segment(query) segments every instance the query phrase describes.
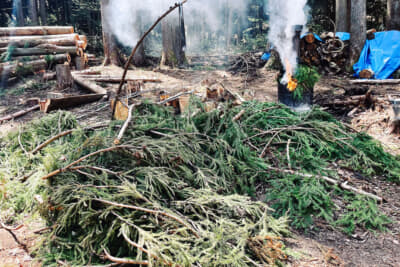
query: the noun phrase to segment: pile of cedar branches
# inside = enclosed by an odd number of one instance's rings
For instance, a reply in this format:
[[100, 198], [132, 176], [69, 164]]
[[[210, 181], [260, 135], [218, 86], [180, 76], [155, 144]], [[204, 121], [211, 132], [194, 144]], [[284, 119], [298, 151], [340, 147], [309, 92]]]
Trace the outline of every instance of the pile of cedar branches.
[[86, 36], [75, 33], [73, 27], [69, 26], [48, 26], [44, 27], [16, 27], [0, 28], [0, 74], [4, 75], [9, 78], [19, 77], [35, 73], [42, 73], [51, 67], [58, 63], [71, 62], [71, 60], [78, 70], [84, 69], [87, 61], [87, 56], [85, 52], [87, 45], [87, 40]]
[[[310, 197], [306, 205], [293, 201], [290, 208], [284, 211], [286, 198], [277, 197], [272, 201], [280, 213], [286, 213], [295, 221], [303, 218], [322, 217], [329, 222], [333, 221], [332, 205], [321, 205], [315, 194], [322, 194], [328, 203], [332, 197], [339, 197], [345, 190], [350, 198], [362, 195], [375, 201], [382, 200], [371, 192], [362, 191], [343, 181], [337, 169], [341, 167], [358, 171], [369, 177], [377, 175], [399, 182], [400, 166], [398, 159], [384, 152], [381, 146], [366, 135], [353, 132], [327, 114], [317, 109], [305, 114], [298, 114], [280, 105], [255, 102], [248, 102], [239, 107], [229, 107], [205, 113], [201, 102], [192, 98], [188, 111], [181, 117], [174, 116], [171, 109], [151, 104], [143, 104], [133, 109], [132, 120], [117, 146], [112, 144], [120, 129], [120, 123], [94, 125], [82, 128], [69, 113], [53, 113], [1, 141], [0, 158], [0, 176], [4, 185], [0, 199], [7, 213], [2, 213], [2, 221], [11, 223], [16, 214], [35, 206], [51, 227], [39, 252], [46, 266], [55, 266], [59, 263], [76, 265], [95, 264], [131, 264], [177, 266], [243, 266], [274, 265], [286, 259], [280, 237], [287, 234], [286, 217], [271, 217], [273, 212], [266, 204], [247, 197], [256, 194], [256, 188], [273, 187], [300, 178], [292, 187], [301, 187]], [[264, 193], [270, 199], [275, 195], [268, 188]], [[336, 168], [329, 168], [334, 163]]]

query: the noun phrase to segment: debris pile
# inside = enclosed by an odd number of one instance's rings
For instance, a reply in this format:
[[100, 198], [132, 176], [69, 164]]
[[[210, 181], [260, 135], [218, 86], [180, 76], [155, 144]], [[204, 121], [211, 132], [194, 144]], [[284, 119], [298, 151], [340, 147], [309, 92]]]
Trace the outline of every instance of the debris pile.
[[[380, 145], [366, 135], [353, 132], [328, 114], [317, 109], [305, 114], [298, 114], [283, 106], [267, 103], [247, 102], [237, 107], [226, 106], [207, 113], [201, 101], [192, 97], [184, 116], [174, 116], [172, 109], [153, 104], [143, 103], [132, 108], [131, 123], [121, 128], [120, 122], [81, 127], [69, 113], [61, 112], [51, 114], [2, 140], [0, 152], [0, 175], [4, 181], [9, 215], [31, 208], [35, 199], [42, 199], [35, 205], [51, 227], [39, 252], [46, 266], [60, 262], [73, 265], [98, 264], [130, 264], [184, 266], [249, 266], [278, 263], [286, 258], [279, 236], [288, 234], [285, 214], [289, 215], [296, 226], [312, 223], [312, 217], [321, 217], [333, 223], [332, 198], [345, 194], [352, 200], [358, 195], [370, 199], [375, 206], [380, 196], [351, 186], [337, 171], [341, 168], [357, 171], [369, 177], [379, 175], [399, 183], [400, 165], [398, 159], [384, 152]], [[268, 188], [260, 192], [274, 203], [275, 212], [265, 204], [245, 196], [259, 194], [256, 188]], [[290, 188], [297, 188], [307, 201], [302, 203], [291, 194]], [[124, 129], [119, 145], [113, 145], [115, 137]], [[377, 229], [382, 225], [371, 224]], [[26, 202], [15, 201], [27, 198]], [[271, 217], [273, 212], [278, 218]]]
[[320, 36], [322, 41], [317, 40], [313, 33], [309, 33], [301, 40], [300, 47], [300, 56], [302, 63], [311, 66], [317, 67], [322, 71], [328, 74], [337, 74], [342, 73], [346, 71], [346, 63], [349, 56], [349, 41], [343, 41], [333, 33], [331, 32], [329, 33], [324, 33]]
[[88, 60], [88, 56], [85, 52], [87, 45], [87, 38], [86, 36], [75, 33], [73, 27], [67, 26], [50, 26], [48, 27], [16, 27], [0, 28], [0, 63], [0, 72], [10, 78], [23, 76], [35, 73], [44, 73], [47, 69], [51, 69], [55, 64], [67, 62], [73, 65], [79, 70], [84, 69]]
[[266, 65], [266, 61], [261, 59], [261, 58], [263, 54], [262, 52], [248, 52], [231, 59], [229, 64], [228, 71], [232, 72], [234, 74], [242, 73], [247, 74], [248, 77], [254, 77], [258, 76], [258, 69], [262, 68]]

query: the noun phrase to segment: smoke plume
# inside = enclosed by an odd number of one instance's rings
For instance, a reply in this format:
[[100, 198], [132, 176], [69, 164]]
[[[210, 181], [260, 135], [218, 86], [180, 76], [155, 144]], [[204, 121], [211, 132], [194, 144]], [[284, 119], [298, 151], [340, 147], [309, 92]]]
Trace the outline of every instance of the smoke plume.
[[[226, 13], [227, 7], [239, 17], [245, 21], [247, 13], [247, 6], [251, 0], [189, 0], [184, 6], [184, 14], [187, 38], [187, 51], [197, 51], [204, 37], [199, 34], [200, 32], [219, 37], [223, 39], [227, 30], [226, 23]], [[106, 18], [109, 23], [114, 34], [123, 45], [130, 47], [134, 46], [144, 31], [163, 13], [171, 6], [175, 4], [178, 0], [149, 0], [143, 1], [121, 0], [111, 0], [109, 5], [106, 9]], [[137, 26], [140, 25], [147, 27], [141, 29]]]
[[[280, 56], [283, 66], [287, 67], [287, 63], [289, 63], [291, 67], [290, 72], [294, 73], [297, 66], [297, 51], [295, 51], [293, 40], [295, 34], [294, 25], [302, 25], [304, 30], [307, 22], [307, 0], [288, 0], [284, 1], [280, 0], [267, 0], [267, 10], [269, 14], [270, 31], [268, 37], [269, 41], [275, 46]], [[282, 83], [287, 82], [287, 75], [283, 75]]]

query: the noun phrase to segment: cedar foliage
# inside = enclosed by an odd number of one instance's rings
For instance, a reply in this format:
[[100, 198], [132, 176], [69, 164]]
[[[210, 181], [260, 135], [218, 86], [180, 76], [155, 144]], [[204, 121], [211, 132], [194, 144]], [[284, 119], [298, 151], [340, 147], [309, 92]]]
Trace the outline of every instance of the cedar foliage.
[[[363, 173], [372, 178], [377, 175], [399, 183], [400, 164], [396, 158], [384, 152], [381, 146], [368, 136], [354, 132], [317, 108], [306, 114], [298, 114], [282, 106], [268, 103], [248, 102], [240, 107], [227, 107], [209, 113], [201, 112], [192, 117], [193, 109], [202, 109], [202, 104], [194, 99], [187, 114], [177, 118], [169, 109], [145, 103], [134, 111], [134, 119], [123, 139], [124, 148], [96, 155], [85, 160], [78, 168], [66, 170], [44, 182], [41, 177], [95, 151], [109, 147], [118, 132], [118, 121], [104, 129], [87, 131], [81, 128], [69, 113], [61, 112], [50, 115], [1, 141], [0, 158], [0, 176], [5, 187], [0, 188], [0, 203], [7, 212], [1, 212], [2, 220], [8, 222], [18, 214], [35, 207], [53, 228], [40, 245], [38, 252], [47, 266], [55, 265], [57, 260], [66, 261], [73, 265], [104, 264], [104, 250], [116, 257], [144, 260], [156, 265], [251, 266], [255, 263], [278, 263], [286, 257], [278, 236], [288, 235], [286, 217], [279, 217], [287, 212], [295, 226], [308, 227], [316, 216], [333, 223], [333, 210], [332, 197], [341, 191], [313, 178], [307, 179], [270, 171], [268, 167], [300, 169], [305, 173], [337, 176], [336, 171], [328, 167], [334, 162]], [[382, 218], [376, 203], [369, 202], [376, 212], [367, 214], [360, 220], [354, 220], [354, 226], [382, 229], [387, 222], [383, 219], [377, 223], [368, 223], [374, 220], [371, 216]], [[35, 155], [25, 154], [50, 137], [68, 129], [77, 129], [73, 134], [57, 140]], [[266, 196], [276, 210], [272, 210], [265, 204], [247, 197], [255, 194], [257, 185], [267, 186]], [[343, 214], [344, 221], [339, 224], [346, 227], [347, 218], [359, 218], [357, 214]], [[33, 202], [36, 194], [41, 195], [45, 202], [38, 205]], [[17, 179], [33, 171], [35, 173], [23, 183]], [[243, 108], [246, 113], [238, 120], [232, 120]], [[266, 150], [265, 157], [259, 157], [262, 150]], [[349, 194], [350, 199], [356, 200], [355, 195]], [[270, 217], [274, 211], [276, 218]]]

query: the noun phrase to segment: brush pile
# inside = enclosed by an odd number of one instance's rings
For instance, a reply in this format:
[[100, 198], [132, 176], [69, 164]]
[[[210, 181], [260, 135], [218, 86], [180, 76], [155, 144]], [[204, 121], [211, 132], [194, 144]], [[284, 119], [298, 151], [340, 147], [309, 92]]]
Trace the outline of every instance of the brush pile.
[[[354, 133], [325, 113], [317, 109], [307, 114], [299, 115], [284, 107], [269, 103], [248, 102], [239, 107], [228, 107], [210, 112], [199, 112], [205, 107], [193, 97], [189, 110], [182, 117], [175, 117], [171, 109], [149, 104], [142, 104], [133, 111], [133, 119], [118, 147], [112, 145], [119, 130], [119, 123], [82, 128], [69, 113], [54, 113], [1, 141], [0, 176], [4, 185], [0, 190], [0, 200], [7, 205], [1, 219], [5, 220], [35, 205], [53, 230], [45, 236], [39, 252], [46, 266], [56, 266], [58, 262], [74, 265], [117, 263], [174, 266], [241, 266], [274, 265], [286, 259], [280, 237], [288, 234], [286, 217], [281, 215], [287, 212], [295, 223], [312, 223], [312, 217], [322, 217], [331, 223], [333, 216], [331, 196], [345, 193], [340, 187], [330, 185], [318, 177], [322, 174], [340, 180], [337, 170], [329, 168], [332, 164], [361, 172], [369, 177], [378, 175], [400, 183], [400, 164], [398, 159], [384, 152], [380, 145], [364, 134]], [[255, 188], [269, 188], [262, 191], [274, 204], [275, 212], [262, 203], [246, 196], [260, 193]], [[373, 223], [361, 222], [367, 228], [380, 228], [386, 221], [378, 214], [374, 214]], [[311, 174], [308, 178], [286, 171], [290, 170]], [[297, 197], [290, 188], [300, 190], [301, 197]], [[357, 197], [352, 193], [347, 193], [350, 199]], [[41, 199], [37, 205], [33, 199]], [[273, 211], [277, 218], [271, 217]]]
[[340, 38], [336, 37], [334, 33], [324, 33], [320, 36], [322, 40], [322, 42], [316, 39], [313, 33], [311, 33], [302, 38], [300, 45], [300, 50], [302, 63], [310, 66], [314, 66], [320, 68], [320, 70], [328, 74], [338, 74], [346, 71], [346, 63], [349, 56], [349, 42], [340, 40]]
[[262, 68], [266, 65], [266, 61], [262, 60], [261, 58], [263, 54], [262, 52], [248, 52], [231, 59], [229, 64], [228, 71], [229, 71], [234, 74], [243, 73], [247, 75], [249, 77], [254, 77], [258, 76], [258, 69]]
[[73, 61], [79, 68], [82, 63], [88, 60], [85, 52], [87, 45], [87, 38], [86, 36], [75, 33], [73, 27], [51, 26], [53, 27], [14, 27], [0, 28], [0, 73], [4, 73], [11, 78], [36, 73], [43, 72], [53, 65], [59, 63], [69, 62]]

